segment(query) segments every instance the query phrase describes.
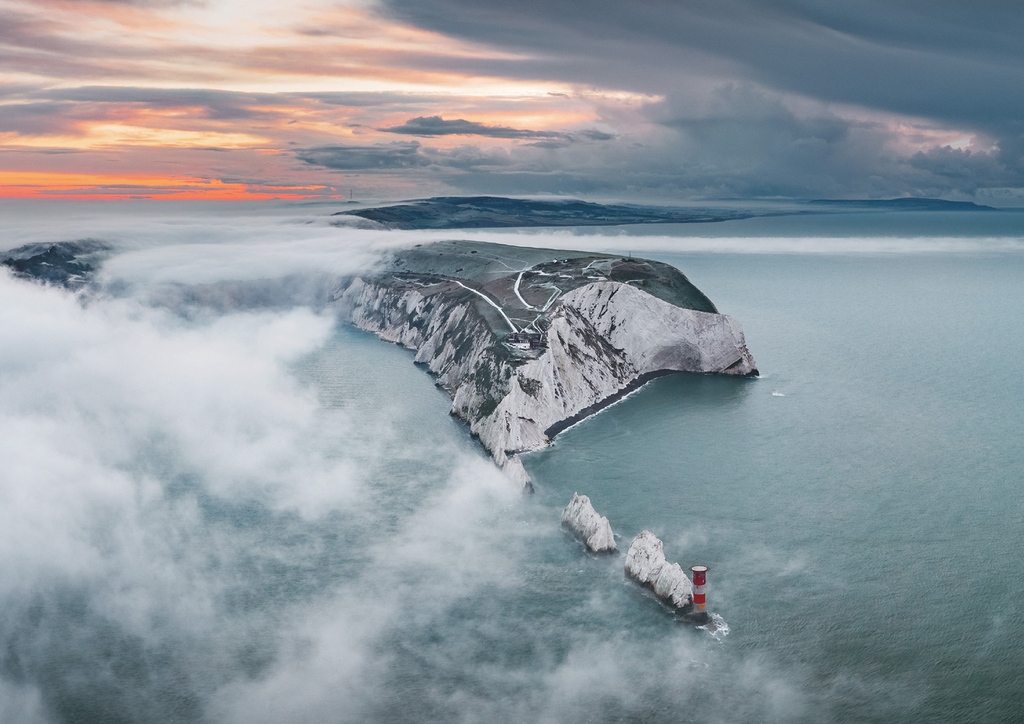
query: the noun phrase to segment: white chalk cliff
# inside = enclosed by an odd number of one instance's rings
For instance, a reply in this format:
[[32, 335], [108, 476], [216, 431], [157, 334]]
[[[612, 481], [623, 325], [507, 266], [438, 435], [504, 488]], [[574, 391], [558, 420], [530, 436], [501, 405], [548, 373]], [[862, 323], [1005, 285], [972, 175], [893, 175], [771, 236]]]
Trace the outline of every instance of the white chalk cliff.
[[668, 563], [665, 557], [662, 541], [649, 531], [644, 530], [633, 539], [626, 555], [625, 568], [627, 575], [651, 589], [660, 598], [679, 610], [693, 603], [693, 585], [678, 563]]
[[616, 546], [612, 529], [607, 518], [598, 514], [594, 508], [588, 496], [575, 493], [569, 504], [562, 512], [561, 521], [578, 537], [583, 541], [590, 551], [597, 553], [610, 553], [616, 551]]
[[[524, 356], [509, 351], [489, 314], [487, 287], [471, 288], [461, 280], [437, 275], [396, 274], [360, 277], [343, 281], [332, 294], [343, 318], [385, 339], [416, 351], [415, 361], [424, 364], [453, 399], [451, 413], [467, 422], [472, 432], [500, 465], [528, 487], [529, 479], [515, 455], [545, 446], [557, 432], [608, 404], [657, 375], [675, 371], [747, 375], [756, 374], [756, 365], [746, 346], [740, 324], [730, 316], [677, 306], [628, 283], [590, 276], [581, 279], [582, 284], [560, 294], [557, 290], [543, 311], [529, 305], [523, 314], [544, 313], [533, 320], [539, 341], [536, 353]], [[494, 301], [489, 306], [504, 312]]]

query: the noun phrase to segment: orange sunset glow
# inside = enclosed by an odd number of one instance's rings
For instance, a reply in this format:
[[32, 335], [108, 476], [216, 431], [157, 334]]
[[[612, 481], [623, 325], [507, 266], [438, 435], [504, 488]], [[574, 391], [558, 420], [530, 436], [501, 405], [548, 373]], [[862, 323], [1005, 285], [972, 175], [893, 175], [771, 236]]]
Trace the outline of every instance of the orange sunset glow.
[[[374, 3], [251, 4], [242, 9], [219, 4], [135, 6], [101, 2], [70, 3], [0, 0], [0, 7], [19, 20], [20, 42], [14, 42], [0, 76], [3, 87], [36, 89], [0, 96], [0, 116], [9, 119], [0, 129], [0, 194], [12, 198], [255, 200], [277, 198], [333, 198], [336, 186], [381, 187], [379, 180], [360, 179], [368, 172], [378, 176], [461, 163], [433, 153], [466, 155], [461, 149], [473, 144], [482, 158], [499, 159], [513, 147], [599, 122], [592, 101], [582, 100], [571, 83], [515, 78], [476, 70], [475, 65], [523, 63], [530, 57], [458, 40], [385, 17]], [[402, 162], [334, 161], [325, 166], [304, 161], [301, 149], [333, 147], [339, 143], [365, 149], [401, 149], [409, 157]], [[424, 137], [392, 130], [411, 118], [436, 116], [464, 119], [483, 127], [479, 139], [459, 134]], [[408, 192], [411, 180], [401, 179], [394, 186]], [[532, 130], [490, 132], [489, 126]]]
[[175, 176], [94, 174], [0, 171], [0, 197], [30, 199], [58, 198], [82, 200], [214, 200], [225, 201], [262, 200], [286, 198], [300, 199], [338, 196], [336, 190], [325, 186], [257, 186], [240, 183], [228, 183], [215, 179]]

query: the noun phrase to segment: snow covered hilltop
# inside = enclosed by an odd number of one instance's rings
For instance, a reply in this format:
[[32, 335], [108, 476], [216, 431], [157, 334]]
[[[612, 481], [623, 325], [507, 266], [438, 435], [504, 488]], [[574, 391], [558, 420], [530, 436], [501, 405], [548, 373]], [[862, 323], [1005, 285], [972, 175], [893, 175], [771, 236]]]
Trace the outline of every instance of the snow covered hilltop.
[[530, 482], [515, 455], [544, 446], [556, 433], [607, 405], [656, 376], [678, 371], [752, 375], [758, 373], [737, 320], [718, 313], [712, 302], [672, 266], [650, 260], [464, 241], [445, 241], [394, 252], [372, 273], [340, 281], [331, 295], [344, 319], [389, 341], [411, 348], [453, 399], [452, 414], [466, 421], [472, 432], [502, 467], [528, 487]]

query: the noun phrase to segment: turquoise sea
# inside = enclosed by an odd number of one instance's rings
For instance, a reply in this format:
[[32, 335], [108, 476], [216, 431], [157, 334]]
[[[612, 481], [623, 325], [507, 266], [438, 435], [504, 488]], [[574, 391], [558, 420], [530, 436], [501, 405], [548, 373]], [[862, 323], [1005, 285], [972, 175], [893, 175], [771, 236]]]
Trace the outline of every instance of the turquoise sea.
[[[724, 311], [740, 319], [762, 375], [754, 380], [684, 374], [662, 378], [560, 435], [554, 444], [524, 460], [537, 488], [531, 497], [510, 491], [460, 423], [448, 416], [449, 401], [405, 350], [319, 318], [305, 348], [270, 354], [264, 341], [245, 354], [279, 360], [287, 391], [236, 413], [213, 382], [231, 387], [234, 376], [217, 377], [199, 397], [218, 401], [210, 431], [237, 424], [261, 463], [242, 469], [171, 424], [171, 402], [139, 408], [147, 435], [124, 434], [114, 454], [98, 443], [80, 458], [101, 458], [128, 481], [122, 498], [107, 492], [83, 499], [109, 532], [129, 518], [140, 542], [131, 544], [69, 513], [48, 523], [81, 527], [81, 566], [53, 566], [8, 542], [4, 568], [22, 583], [0, 586], [0, 689], [2, 721], [489, 722], [1019, 722], [1024, 711], [1024, 325], [1024, 213], [1001, 216], [911, 215], [758, 220], [698, 228], [585, 231], [561, 240], [567, 247], [626, 250], [675, 264]], [[622, 557], [593, 558], [559, 529], [559, 513], [574, 492], [586, 493], [619, 535], [621, 549], [643, 528], [663, 538], [669, 560], [708, 566], [708, 606], [725, 625], [715, 633], [681, 624], [622, 576]], [[172, 345], [193, 345], [213, 360], [239, 317], [266, 341], [283, 322], [240, 310], [221, 320], [147, 321]], [[11, 424], [61, 408], [28, 399], [0, 408]], [[19, 479], [8, 469], [1, 491], [11, 500]], [[247, 386], [275, 384], [244, 367]], [[8, 380], [24, 371], [0, 352]], [[78, 407], [116, 404], [91, 397]]]
[[[610, 414], [577, 427], [531, 461], [543, 498], [581, 486], [627, 533], [648, 527], [664, 537], [680, 560], [710, 565], [714, 607], [730, 625], [730, 634], [704, 659], [710, 677], [732, 688], [750, 662], [784, 680], [796, 709], [779, 717], [823, 721], [1014, 721], [1023, 713], [1024, 569], [1020, 554], [1024, 538], [1023, 382], [1016, 363], [1024, 352], [1020, 320], [1024, 260], [1018, 255], [980, 254], [951, 256], [735, 256], [665, 255], [745, 323], [763, 378], [749, 381], [685, 375], [656, 381]], [[775, 704], [734, 692], [717, 694], [692, 720], [766, 720]]]

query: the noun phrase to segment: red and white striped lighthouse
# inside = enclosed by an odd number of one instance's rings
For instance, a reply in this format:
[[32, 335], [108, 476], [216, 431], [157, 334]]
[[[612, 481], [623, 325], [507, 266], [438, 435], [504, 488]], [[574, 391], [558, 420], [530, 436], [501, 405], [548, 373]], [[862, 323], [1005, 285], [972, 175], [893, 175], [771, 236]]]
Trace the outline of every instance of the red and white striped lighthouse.
[[706, 600], [705, 591], [707, 566], [692, 566], [694, 592], [693, 593], [694, 614], [698, 616], [706, 615]]

